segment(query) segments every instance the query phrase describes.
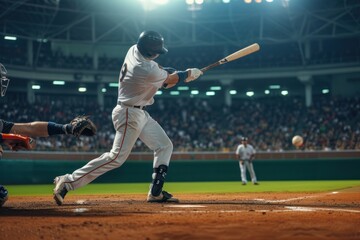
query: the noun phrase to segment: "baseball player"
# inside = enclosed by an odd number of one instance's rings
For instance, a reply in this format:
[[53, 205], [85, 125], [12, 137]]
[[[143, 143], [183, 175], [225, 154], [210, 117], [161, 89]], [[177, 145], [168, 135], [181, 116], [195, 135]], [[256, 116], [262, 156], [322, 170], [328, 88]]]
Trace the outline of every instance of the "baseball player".
[[[96, 128], [92, 121], [86, 116], [79, 116], [67, 124], [60, 124], [52, 122], [39, 121], [27, 123], [17, 123], [6, 121], [0, 118], [0, 160], [3, 154], [3, 149], [2, 145], [4, 145], [15, 151], [20, 150], [31, 150], [35, 145], [32, 139], [26, 136], [37, 137], [46, 137], [61, 134], [71, 134], [77, 137], [81, 135], [92, 136], [96, 133]], [[4, 97], [10, 81], [6, 76], [7, 72], [5, 67], [0, 62], [1, 97]], [[4, 186], [0, 185], [0, 207], [7, 201], [8, 192]]]
[[246, 169], [248, 169], [251, 177], [251, 181], [252, 181], [254, 185], [258, 185], [258, 184], [252, 161], [255, 157], [256, 152], [255, 151], [252, 145], [251, 145], [247, 143], [248, 139], [246, 137], [242, 137], [241, 140], [242, 143], [238, 145], [237, 149], [236, 150], [236, 156], [238, 160], [239, 158], [239, 164], [241, 172], [242, 185], [247, 185]]
[[179, 200], [173, 197], [170, 193], [163, 191], [163, 187], [173, 149], [173, 144], [159, 123], [154, 120], [145, 109], [145, 107], [154, 104], [154, 94], [161, 88], [169, 88], [174, 86], [179, 82], [183, 81], [188, 82], [195, 80], [202, 75], [201, 69], [193, 68], [183, 71], [177, 71], [172, 68], [163, 68], [154, 61], [159, 55], [169, 52], [164, 46], [164, 39], [158, 32], [152, 31], [144, 31], [140, 35], [136, 44], [129, 49], [124, 60], [119, 76], [119, 83], [117, 104], [112, 113], [112, 120], [116, 133], [112, 148], [109, 152], [105, 153], [89, 162], [81, 168], [76, 170], [71, 174], [67, 174], [54, 178], [54, 198], [58, 206], [62, 204], [65, 196], [69, 190], [74, 190], [83, 186], [91, 182], [99, 176], [110, 170], [119, 167], [125, 162], [138, 138], [144, 142], [154, 153], [152, 181], [147, 198], [147, 202], [179, 202]]

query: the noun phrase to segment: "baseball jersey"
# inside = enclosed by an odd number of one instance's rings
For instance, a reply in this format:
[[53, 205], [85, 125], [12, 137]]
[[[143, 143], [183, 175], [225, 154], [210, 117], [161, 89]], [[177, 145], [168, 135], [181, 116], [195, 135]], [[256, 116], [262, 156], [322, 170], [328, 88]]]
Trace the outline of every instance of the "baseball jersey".
[[236, 155], [237, 155], [243, 160], [250, 160], [251, 156], [255, 154], [256, 152], [252, 145], [248, 144], [247, 144], [246, 148], [245, 145], [241, 144], [237, 146]]
[[154, 96], [159, 88], [161, 88], [164, 82], [167, 78], [168, 74], [165, 70], [161, 69], [157, 63], [152, 60], [147, 59], [142, 56], [137, 47], [137, 45], [133, 45], [128, 51], [125, 58], [124, 63], [120, 72], [119, 77], [118, 101], [126, 105], [135, 106], [143, 106], [150, 105], [154, 103]]

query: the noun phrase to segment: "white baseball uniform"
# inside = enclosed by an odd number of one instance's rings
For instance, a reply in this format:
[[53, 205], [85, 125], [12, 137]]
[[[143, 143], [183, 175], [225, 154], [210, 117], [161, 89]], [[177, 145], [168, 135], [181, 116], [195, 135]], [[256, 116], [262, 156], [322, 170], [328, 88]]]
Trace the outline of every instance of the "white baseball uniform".
[[71, 174], [66, 175], [65, 187], [69, 190], [73, 190], [81, 187], [89, 183], [101, 175], [108, 171], [121, 166], [127, 159], [137, 139], [140, 138], [150, 149], [154, 151], [154, 158], [153, 167], [156, 168], [160, 165], [169, 165], [171, 155], [173, 150], [173, 146], [171, 141], [163, 129], [143, 108], [154, 103], [154, 96], [158, 89], [161, 88], [168, 75], [166, 71], [160, 68], [156, 62], [145, 58], [141, 55], [136, 45], [134, 45], [129, 50], [125, 58], [119, 77], [118, 99], [117, 106], [113, 109], [112, 116], [113, 123], [116, 133], [112, 148], [109, 152], [105, 153], [89, 162], [81, 168], [76, 170]]
[[[242, 182], [246, 184], [247, 183], [246, 170], [247, 169], [248, 169], [253, 183], [257, 183], [257, 180], [255, 172], [253, 166], [251, 159], [252, 160], [256, 152], [252, 145], [248, 144], [244, 145], [245, 144], [239, 144], [236, 150], [236, 154], [239, 160], [239, 164], [241, 172], [241, 176]], [[243, 161], [243, 164], [241, 164], [241, 161]]]

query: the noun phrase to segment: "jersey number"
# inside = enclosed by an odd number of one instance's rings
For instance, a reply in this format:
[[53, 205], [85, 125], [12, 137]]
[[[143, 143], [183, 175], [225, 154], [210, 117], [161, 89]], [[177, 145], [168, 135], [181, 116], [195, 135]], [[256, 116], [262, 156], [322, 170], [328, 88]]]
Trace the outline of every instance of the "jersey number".
[[121, 69], [120, 74], [120, 82], [122, 82], [125, 77], [125, 76], [127, 72], [127, 63], [124, 63]]

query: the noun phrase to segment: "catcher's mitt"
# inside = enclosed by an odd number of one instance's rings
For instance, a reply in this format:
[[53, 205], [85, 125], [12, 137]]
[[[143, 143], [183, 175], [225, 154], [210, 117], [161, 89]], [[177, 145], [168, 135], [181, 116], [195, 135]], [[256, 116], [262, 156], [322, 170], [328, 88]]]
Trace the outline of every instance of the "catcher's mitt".
[[89, 116], [77, 116], [77, 117], [73, 119], [70, 123], [70, 124], [72, 127], [72, 134], [77, 137], [82, 136], [80, 135], [87, 136], [93, 136], [95, 135], [97, 131], [97, 127], [95, 125], [89, 118]]
[[1, 137], [2, 143], [3, 143], [8, 146], [11, 150], [15, 151], [22, 150], [30, 150], [34, 149], [36, 145], [36, 141], [32, 138], [30, 137], [17, 134], [9, 134], [1, 133]]

